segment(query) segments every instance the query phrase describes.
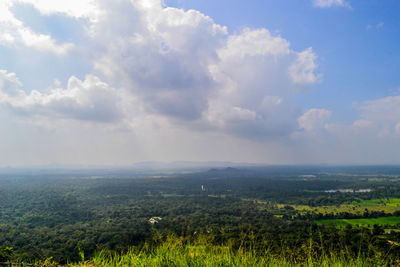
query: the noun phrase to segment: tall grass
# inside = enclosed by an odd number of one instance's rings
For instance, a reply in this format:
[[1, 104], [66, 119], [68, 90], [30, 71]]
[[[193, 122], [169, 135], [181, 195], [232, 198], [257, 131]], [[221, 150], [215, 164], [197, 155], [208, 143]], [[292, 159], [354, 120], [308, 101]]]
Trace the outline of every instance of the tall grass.
[[120, 253], [104, 250], [97, 252], [93, 258], [88, 261], [78, 263], [72, 266], [88, 267], [93, 266], [339, 266], [387, 266], [396, 264], [396, 262], [392, 263], [383, 256], [374, 258], [366, 256], [361, 253], [355, 257], [344, 248], [338, 253], [318, 249], [318, 253], [314, 250], [312, 240], [306, 244], [302, 244], [300, 248], [295, 250], [282, 247], [279, 253], [272, 253], [267, 249], [261, 252], [250, 247], [236, 249], [229, 245], [225, 246], [212, 244], [206, 237], [200, 237], [196, 240], [192, 242], [188, 242], [181, 238], [169, 236], [162, 242], [155, 246], [147, 244], [141, 248], [133, 247], [124, 252]]

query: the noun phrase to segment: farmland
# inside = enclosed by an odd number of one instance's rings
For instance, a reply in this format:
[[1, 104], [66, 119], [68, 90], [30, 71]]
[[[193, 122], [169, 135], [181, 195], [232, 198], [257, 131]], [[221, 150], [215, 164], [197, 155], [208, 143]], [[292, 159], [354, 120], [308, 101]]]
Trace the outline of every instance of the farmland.
[[[297, 205], [289, 205], [302, 214], [311, 213], [332, 214], [348, 213], [355, 214], [360, 216], [366, 212], [366, 210], [369, 212], [374, 212], [395, 213], [396, 211], [400, 211], [400, 198], [381, 198], [377, 199], [353, 201], [352, 203], [346, 204], [333, 205], [321, 206]], [[277, 207], [282, 209], [286, 204], [278, 204]]]
[[381, 226], [389, 225], [393, 226], [396, 225], [400, 223], [400, 217], [394, 216], [387, 216], [389, 217], [370, 218], [348, 219], [334, 219], [318, 220], [314, 221], [319, 224], [323, 224], [328, 225], [333, 224], [337, 226], [338, 227], [343, 227], [347, 225], [358, 226], [365, 226], [370, 227], [376, 225], [383, 225]]

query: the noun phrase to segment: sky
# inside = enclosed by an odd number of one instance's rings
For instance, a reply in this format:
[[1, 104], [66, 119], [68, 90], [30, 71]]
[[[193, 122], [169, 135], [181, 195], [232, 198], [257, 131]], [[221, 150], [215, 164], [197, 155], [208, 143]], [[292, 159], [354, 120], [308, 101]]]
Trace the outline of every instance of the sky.
[[396, 0], [217, 0], [69, 0], [1, 0], [0, 5], [0, 166], [16, 166], [58, 164], [107, 165], [126, 165], [143, 161], [224, 161], [273, 164], [400, 164], [400, 19], [400, 1]]

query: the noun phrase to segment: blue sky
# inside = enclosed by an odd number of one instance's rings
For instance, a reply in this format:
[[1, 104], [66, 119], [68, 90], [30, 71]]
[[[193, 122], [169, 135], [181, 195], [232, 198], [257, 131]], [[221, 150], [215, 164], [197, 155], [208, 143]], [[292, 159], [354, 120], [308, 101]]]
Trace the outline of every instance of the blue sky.
[[[238, 31], [244, 27], [259, 28], [266, 28], [290, 41], [292, 47], [296, 50], [302, 50], [311, 46], [318, 56], [318, 70], [323, 76], [323, 82], [314, 86], [314, 90], [309, 91], [302, 100], [310, 108], [316, 105], [333, 108], [337, 108], [340, 113], [344, 107], [345, 113], [349, 111], [353, 102], [363, 101], [386, 96], [396, 90], [400, 83], [400, 53], [398, 47], [400, 43], [400, 22], [398, 18], [400, 7], [400, 1], [348, 1], [352, 8], [346, 8], [334, 6], [330, 8], [316, 8], [311, 1], [270, 1], [256, 0], [244, 2], [239, 0], [204, 1], [188, 0], [171, 0], [165, 2], [169, 5], [186, 9], [196, 9], [212, 17], [217, 23], [228, 26], [230, 32]], [[346, 119], [347, 114], [336, 114], [341, 119]]]
[[183, 0], [91, 1], [5, 0], [0, 5], [0, 96], [1, 122], [0, 165], [83, 164], [107, 164], [124, 165], [139, 161], [212, 160], [284, 164], [399, 164], [400, 134], [400, 42], [399, 1], [302, 0], [297, 1]]

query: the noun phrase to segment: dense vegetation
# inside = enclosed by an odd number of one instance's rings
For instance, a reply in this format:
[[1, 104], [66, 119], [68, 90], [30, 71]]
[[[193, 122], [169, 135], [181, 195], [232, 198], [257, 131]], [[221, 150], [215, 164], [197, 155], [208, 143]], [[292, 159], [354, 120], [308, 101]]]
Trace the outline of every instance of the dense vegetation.
[[[0, 256], [4, 260], [10, 260], [30, 262], [49, 259], [61, 264], [82, 261], [82, 255], [95, 261], [120, 260], [124, 257], [146, 257], [150, 261], [165, 260], [190, 261], [192, 265], [213, 264], [203, 262], [207, 257], [218, 262], [226, 261], [239, 262], [247, 259], [254, 264], [295, 262], [309, 262], [311, 257], [318, 262], [367, 262], [393, 264], [400, 258], [400, 226], [399, 222], [400, 169], [395, 167], [377, 168], [368, 167], [328, 168], [302, 167], [255, 167], [251, 168], [231, 168], [170, 174], [166, 172], [152, 173], [122, 170], [59, 171], [11, 172], [0, 174]], [[175, 252], [167, 249], [170, 245], [176, 248]], [[108, 256], [112, 251], [122, 253]], [[351, 221], [363, 218], [362, 223]], [[150, 223], [149, 218], [155, 218], [156, 222]]]

